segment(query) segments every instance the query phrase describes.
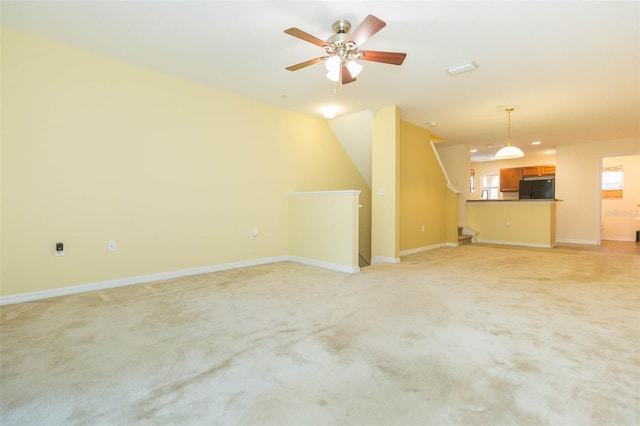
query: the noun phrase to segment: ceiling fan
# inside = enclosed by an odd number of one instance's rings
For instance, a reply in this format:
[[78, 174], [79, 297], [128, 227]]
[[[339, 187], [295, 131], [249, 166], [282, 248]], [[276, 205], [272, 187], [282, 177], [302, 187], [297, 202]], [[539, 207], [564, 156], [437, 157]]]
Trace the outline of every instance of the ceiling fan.
[[328, 72], [327, 76], [330, 80], [339, 81], [343, 84], [354, 82], [362, 67], [356, 60], [362, 60], [397, 65], [402, 65], [407, 53], [374, 51], [368, 50], [360, 50], [359, 47], [368, 39], [386, 26], [385, 22], [372, 15], [368, 15], [360, 25], [350, 34], [351, 24], [348, 20], [336, 20], [332, 26], [334, 34], [324, 41], [309, 34], [297, 28], [289, 28], [283, 32], [323, 48], [327, 55], [286, 67], [290, 71], [295, 71], [320, 62], [325, 61]]

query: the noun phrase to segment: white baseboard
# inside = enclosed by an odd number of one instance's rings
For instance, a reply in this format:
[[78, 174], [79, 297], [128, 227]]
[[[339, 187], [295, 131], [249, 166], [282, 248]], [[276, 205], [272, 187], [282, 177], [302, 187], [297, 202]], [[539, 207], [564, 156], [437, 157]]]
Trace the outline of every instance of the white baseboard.
[[502, 245], [521, 246], [541, 248], [551, 248], [555, 246], [555, 244], [541, 244], [521, 242], [504, 241], [498, 240], [490, 240], [478, 239], [478, 243], [497, 244]]
[[49, 298], [112, 288], [177, 278], [221, 271], [226, 270], [279, 262], [290, 260], [289, 256], [281, 256], [277, 257], [265, 258], [229, 263], [178, 270], [133, 277], [124, 278], [52, 289], [5, 296], [0, 296], [0, 306]]
[[457, 243], [438, 243], [440, 244], [436, 244], [428, 246], [419, 247], [417, 248], [400, 251], [400, 256], [404, 256], [408, 255], [422, 252], [439, 248], [447, 246], [452, 247], [457, 247]]
[[397, 264], [401, 263], [401, 259], [399, 258], [392, 258], [381, 256], [374, 256], [371, 261], [371, 265], [383, 263], [388, 263]]
[[598, 241], [594, 240], [585, 240], [565, 239], [556, 239], [556, 243], [574, 244], [595, 245], [599, 245]]
[[618, 237], [614, 236], [608, 237], [603, 237], [605, 236], [601, 237], [601, 240], [612, 241], [619, 241], [632, 242], [636, 242], [635, 237], [622, 236]]
[[331, 270], [348, 273], [356, 273], [360, 271], [360, 268], [357, 266], [350, 266], [335, 264], [327, 262], [293, 256], [288, 256], [288, 260], [298, 263], [314, 266], [320, 267]]
[[40, 291], [31, 292], [5, 296], [0, 296], [0, 306], [38, 300], [93, 291], [113, 288], [137, 284], [147, 283], [202, 274], [279, 262], [290, 261], [319, 267], [340, 272], [355, 273], [361, 271], [358, 266], [352, 267], [292, 256], [280, 256], [276, 257], [265, 258], [222, 264], [164, 272], [140, 276], [117, 279]]

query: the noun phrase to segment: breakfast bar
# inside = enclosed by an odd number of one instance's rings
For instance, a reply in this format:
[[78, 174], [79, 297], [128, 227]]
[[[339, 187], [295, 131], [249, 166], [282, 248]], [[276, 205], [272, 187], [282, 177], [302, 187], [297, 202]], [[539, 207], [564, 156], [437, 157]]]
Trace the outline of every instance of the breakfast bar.
[[467, 200], [466, 205], [466, 221], [468, 227], [478, 232], [477, 241], [481, 243], [488, 243], [552, 248], [556, 245], [555, 237], [556, 231], [556, 205], [559, 200], [553, 199], [528, 199], [524, 200]]

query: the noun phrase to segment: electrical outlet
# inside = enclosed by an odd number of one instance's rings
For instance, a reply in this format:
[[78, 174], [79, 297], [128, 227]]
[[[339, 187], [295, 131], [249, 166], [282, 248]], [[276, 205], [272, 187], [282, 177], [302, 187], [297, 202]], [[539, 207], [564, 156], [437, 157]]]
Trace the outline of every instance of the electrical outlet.
[[54, 253], [55, 256], [64, 256], [64, 245], [62, 242], [58, 242], [57, 244], [56, 242]]
[[111, 252], [116, 251], [116, 244], [115, 240], [109, 240], [107, 243], [107, 251]]
[[258, 229], [254, 229], [251, 233], [251, 239], [256, 239], [258, 236]]

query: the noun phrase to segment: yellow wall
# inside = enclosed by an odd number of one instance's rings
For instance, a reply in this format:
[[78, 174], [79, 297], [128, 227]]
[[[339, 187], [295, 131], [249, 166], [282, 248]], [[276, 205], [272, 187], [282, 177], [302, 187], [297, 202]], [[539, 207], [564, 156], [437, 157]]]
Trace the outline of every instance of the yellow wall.
[[[2, 29], [2, 137], [1, 296], [183, 269], [285, 255], [288, 249], [287, 192], [360, 189], [366, 201], [370, 190], [324, 121], [271, 106], [9, 30]], [[65, 242], [65, 256], [54, 257], [54, 243]], [[108, 253], [105, 245], [110, 238], [117, 241], [117, 251]], [[255, 241], [249, 237], [254, 227], [260, 231]]]
[[358, 236], [359, 196], [358, 191], [330, 191], [328, 192], [317, 192], [291, 193], [288, 198], [289, 206], [289, 255], [304, 263], [314, 264], [346, 272], [355, 272], [359, 271], [358, 246]]
[[397, 106], [389, 106], [379, 110], [375, 113], [372, 129], [372, 241], [371, 246], [372, 264], [382, 262], [397, 263], [399, 259], [399, 205], [398, 201], [399, 183], [398, 176], [399, 156], [400, 114]]
[[[458, 226], [462, 226], [464, 225], [459, 225], [460, 209], [459, 203], [462, 196], [450, 190], [446, 192], [445, 205], [445, 240], [447, 243], [458, 244]], [[465, 213], [466, 215], [466, 209], [464, 209]]]
[[445, 243], [452, 235], [447, 233], [447, 229], [455, 231], [457, 218], [456, 206], [457, 200], [454, 194], [447, 187], [447, 182], [429, 142], [430, 134], [427, 130], [402, 120], [400, 127], [400, 252]]
[[556, 201], [526, 201], [483, 201], [467, 203], [467, 216], [468, 226], [478, 231], [478, 242], [484, 242], [523, 245], [539, 247], [551, 247], [555, 246], [556, 220]]

